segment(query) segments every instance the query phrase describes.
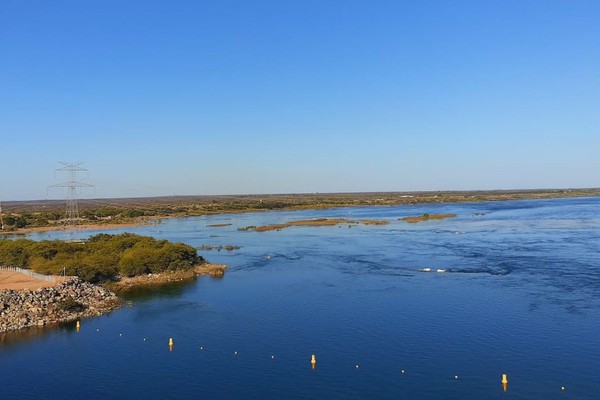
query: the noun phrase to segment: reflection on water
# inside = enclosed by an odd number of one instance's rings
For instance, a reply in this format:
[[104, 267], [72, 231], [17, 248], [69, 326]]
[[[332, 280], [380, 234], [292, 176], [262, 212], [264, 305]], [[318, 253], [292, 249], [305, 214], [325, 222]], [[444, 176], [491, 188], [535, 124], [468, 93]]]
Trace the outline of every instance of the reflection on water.
[[129, 302], [140, 302], [159, 299], [170, 299], [179, 297], [188, 289], [194, 286], [195, 282], [196, 281], [192, 279], [179, 282], [172, 282], [160, 284], [150, 284], [152, 285], [133, 287], [118, 294], [124, 299]]
[[57, 333], [68, 334], [77, 332], [75, 321], [56, 324], [40, 327], [31, 327], [15, 331], [4, 332], [0, 333], [0, 348], [4, 347], [8, 348], [15, 345], [26, 344], [27, 342], [41, 339], [45, 336]]

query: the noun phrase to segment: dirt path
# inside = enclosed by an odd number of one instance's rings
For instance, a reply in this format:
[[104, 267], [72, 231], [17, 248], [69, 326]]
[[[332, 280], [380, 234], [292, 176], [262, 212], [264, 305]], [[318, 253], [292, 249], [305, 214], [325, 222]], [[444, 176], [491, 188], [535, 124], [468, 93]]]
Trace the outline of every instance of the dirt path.
[[0, 270], [0, 290], [20, 290], [27, 289], [34, 290], [43, 287], [57, 286], [67, 278], [64, 277], [56, 276], [54, 282], [50, 282], [42, 279], [40, 279], [14, 271]]

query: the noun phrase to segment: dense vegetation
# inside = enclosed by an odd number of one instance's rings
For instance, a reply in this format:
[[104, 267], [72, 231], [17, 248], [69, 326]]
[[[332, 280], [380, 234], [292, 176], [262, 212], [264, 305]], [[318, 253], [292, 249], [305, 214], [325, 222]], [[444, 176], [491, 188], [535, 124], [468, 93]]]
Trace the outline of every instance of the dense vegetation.
[[59, 275], [66, 269], [66, 275], [76, 275], [89, 282], [98, 282], [112, 280], [119, 276], [134, 276], [149, 273], [188, 269], [205, 262], [193, 247], [180, 243], [175, 243], [133, 234], [126, 233], [121, 235], [100, 234], [92, 237], [84, 243], [66, 242], [57, 240], [36, 242], [28, 239], [8, 240], [0, 240], [0, 265], [30, 269], [38, 273]]

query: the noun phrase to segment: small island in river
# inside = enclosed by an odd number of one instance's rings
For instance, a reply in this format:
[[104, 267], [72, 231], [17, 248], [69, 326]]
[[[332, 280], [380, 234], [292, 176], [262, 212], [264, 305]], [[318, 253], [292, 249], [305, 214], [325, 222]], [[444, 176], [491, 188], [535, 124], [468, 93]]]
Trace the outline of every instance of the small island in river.
[[353, 220], [342, 218], [318, 218], [320, 219], [301, 220], [291, 221], [283, 223], [260, 226], [254, 226], [239, 228], [239, 230], [252, 230], [258, 232], [263, 232], [282, 229], [295, 226], [333, 226], [341, 224], [356, 225], [354, 224], [375, 225], [385, 225], [389, 224], [389, 221], [381, 220], [370, 220], [366, 219], [358, 220]]
[[410, 223], [415, 223], [432, 220], [440, 220], [450, 218], [454, 218], [458, 215], [454, 214], [424, 214], [420, 216], [409, 216], [401, 218], [399, 219], [401, 220]]
[[140, 286], [155, 286], [173, 282], [188, 281], [202, 275], [222, 277], [227, 266], [211, 264], [198, 255], [195, 248], [184, 244], [126, 233], [120, 235], [98, 234], [83, 242], [15, 240], [0, 240], [0, 332], [75, 320], [84, 317], [100, 315], [118, 308], [122, 302], [114, 292], [124, 292]]

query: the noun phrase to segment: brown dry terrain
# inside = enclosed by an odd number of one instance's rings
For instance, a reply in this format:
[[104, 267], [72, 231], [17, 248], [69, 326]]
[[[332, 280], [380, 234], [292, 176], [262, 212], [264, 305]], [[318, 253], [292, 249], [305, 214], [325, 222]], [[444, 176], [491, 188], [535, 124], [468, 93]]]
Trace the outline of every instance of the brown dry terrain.
[[[135, 221], [122, 222], [92, 223], [84, 223], [76, 226], [74, 229], [81, 230], [103, 230], [119, 228], [125, 228], [142, 226], [147, 225], [155, 225], [159, 223], [159, 221], [154, 219], [152, 220], [140, 219]], [[0, 235], [4, 234], [9, 235], [24, 235], [30, 233], [38, 232], [61, 231], [65, 231], [73, 229], [73, 228], [62, 225], [55, 224], [50, 226], [22, 228], [15, 231], [8, 231], [4, 232], [0, 231]]]
[[45, 280], [36, 278], [28, 275], [13, 271], [0, 270], [0, 290], [22, 290], [26, 289], [31, 290], [35, 290], [39, 288], [46, 287], [57, 286], [69, 277], [56, 276], [54, 282], [50, 282]]
[[421, 216], [412, 216], [400, 218], [402, 220], [409, 223], [416, 223], [424, 221], [433, 220], [439, 220], [448, 218], [452, 218], [456, 217], [456, 214], [424, 214]]
[[334, 226], [340, 224], [357, 224], [361, 223], [367, 225], [385, 225], [389, 223], [388, 221], [378, 220], [352, 220], [341, 218], [336, 218], [332, 219], [322, 218], [323, 219], [302, 220], [292, 221], [279, 224], [268, 225], [255, 227], [254, 229], [242, 229], [245, 230], [254, 230], [258, 232], [264, 232], [274, 230], [278, 230], [294, 226]]
[[[387, 206], [421, 204], [540, 199], [592, 196], [600, 196], [600, 188], [583, 189], [498, 190], [494, 191], [444, 191], [410, 192], [348, 193], [276, 194], [262, 195], [183, 196], [109, 199], [86, 199], [78, 201], [81, 218], [79, 228], [86, 229], [94, 228], [99, 229], [157, 223], [160, 219], [193, 216], [283, 210], [324, 209], [335, 207], [376, 206]], [[56, 200], [42, 200], [38, 201], [2, 201], [5, 229], [0, 233], [15, 234], [25, 233], [36, 229], [55, 230], [64, 226], [65, 202]], [[13, 220], [13, 226], [7, 223]]]

